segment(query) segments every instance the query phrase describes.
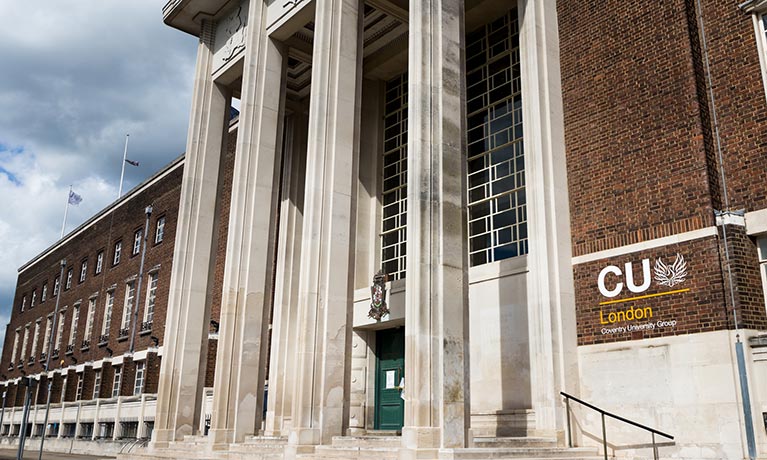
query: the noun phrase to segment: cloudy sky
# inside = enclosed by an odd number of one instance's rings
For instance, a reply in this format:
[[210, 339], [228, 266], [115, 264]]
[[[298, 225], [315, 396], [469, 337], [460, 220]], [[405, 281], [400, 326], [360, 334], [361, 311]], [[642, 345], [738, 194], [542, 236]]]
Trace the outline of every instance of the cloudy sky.
[[67, 223], [68, 232], [115, 199], [118, 192], [121, 164], [126, 133], [130, 133], [129, 158], [140, 163], [140, 167], [127, 167], [123, 190], [129, 189], [184, 152], [197, 40], [193, 37], [164, 25], [161, 12], [164, 0], [45, 0], [36, 2], [0, 1], [0, 64], [0, 242], [0, 347], [11, 307], [18, 268], [59, 238], [69, 186], [84, 198], [80, 206], [70, 207]]

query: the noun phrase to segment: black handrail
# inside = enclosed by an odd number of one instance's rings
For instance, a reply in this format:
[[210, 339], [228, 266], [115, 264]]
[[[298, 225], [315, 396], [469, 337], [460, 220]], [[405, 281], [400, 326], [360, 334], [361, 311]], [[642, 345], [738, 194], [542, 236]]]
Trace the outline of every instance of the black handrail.
[[652, 433], [652, 442], [654, 458], [656, 460], [658, 459], [658, 453], [655, 438], [656, 433], [657, 434], [673, 441], [674, 437], [655, 429], [638, 423], [620, 416], [613, 414], [591, 404], [564, 392], [559, 393], [565, 397], [565, 401], [567, 410], [567, 426], [569, 447], [573, 448], [570, 418], [570, 407], [569, 402], [571, 399], [587, 407], [600, 413], [602, 420], [602, 435], [604, 459], [608, 460], [607, 445], [607, 441], [605, 425], [605, 415], [615, 419], [650, 432]]

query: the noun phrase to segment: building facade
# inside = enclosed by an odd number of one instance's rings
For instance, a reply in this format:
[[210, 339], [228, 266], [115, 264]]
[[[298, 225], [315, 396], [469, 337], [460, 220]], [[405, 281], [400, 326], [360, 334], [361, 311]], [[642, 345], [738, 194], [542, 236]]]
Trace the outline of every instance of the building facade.
[[[343, 446], [356, 448], [356, 457], [374, 456], [368, 435], [397, 432], [384, 447], [402, 459], [482, 455], [478, 445], [512, 457], [498, 438], [548, 439], [554, 447], [600, 445], [606, 428], [611, 456], [652, 458], [651, 438], [657, 437], [661, 456], [679, 458], [763, 458], [767, 450], [765, 260], [767, 209], [765, 3], [750, 1], [739, 5], [720, 0], [674, 1], [656, 5], [620, 2], [520, 1], [248, 1], [182, 0], [168, 2], [163, 11], [166, 24], [200, 37], [194, 95], [176, 249], [165, 351], [159, 386], [157, 424], [147, 456], [173, 456], [192, 446], [213, 456], [246, 450], [279, 457], [345, 457]], [[198, 429], [206, 389], [200, 353], [210, 315], [210, 256], [221, 231], [220, 151], [236, 134], [210, 432], [203, 437]], [[600, 415], [560, 391], [670, 435], [673, 439]], [[225, 114], [234, 98], [241, 102], [239, 129], [235, 135], [225, 130]]]
[[[764, 1], [680, 0], [657, 3], [534, 0], [502, 1], [172, 0], [162, 9], [166, 24], [200, 37], [192, 110], [178, 213], [152, 444], [126, 458], [486, 458], [596, 456], [607, 431], [610, 456], [652, 459], [654, 439], [661, 458], [764, 458], [767, 453], [767, 140], [767, 42]], [[626, 424], [562, 396], [562, 392], [662, 433]], [[242, 111], [234, 131], [227, 115], [236, 98]], [[521, 444], [551, 450], [525, 451]]]
[[[45, 428], [45, 411], [50, 389], [50, 409], [46, 434], [47, 449], [91, 452], [96, 441], [101, 452], [117, 451], [126, 443], [150, 437], [153, 425], [162, 350], [182, 173], [184, 161], [181, 157], [123, 196], [20, 268], [10, 322], [7, 327], [2, 359], [3, 408], [0, 417], [0, 442], [15, 444], [23, 429], [28, 437], [27, 448], [37, 448]], [[26, 429], [22, 421], [24, 402], [29, 396], [31, 408]], [[146, 249], [142, 274], [139, 278], [143, 244]], [[146, 208], [153, 207], [146, 227]]]

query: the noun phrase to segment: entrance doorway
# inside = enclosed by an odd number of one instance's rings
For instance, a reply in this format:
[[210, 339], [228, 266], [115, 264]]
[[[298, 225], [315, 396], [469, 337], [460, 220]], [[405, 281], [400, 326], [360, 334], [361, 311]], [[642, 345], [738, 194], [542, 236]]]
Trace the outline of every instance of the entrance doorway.
[[405, 345], [404, 328], [398, 328], [382, 330], [377, 332], [376, 341], [377, 346], [376, 361], [375, 406], [375, 429], [382, 430], [402, 430], [404, 418], [404, 401], [401, 396], [400, 386], [404, 377], [404, 359]]

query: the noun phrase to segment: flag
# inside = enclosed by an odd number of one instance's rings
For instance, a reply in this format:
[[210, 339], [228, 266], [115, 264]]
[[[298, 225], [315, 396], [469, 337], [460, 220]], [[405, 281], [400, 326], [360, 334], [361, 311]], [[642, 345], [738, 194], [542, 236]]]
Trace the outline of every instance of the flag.
[[125, 161], [126, 162], [131, 165], [139, 167], [139, 162], [137, 161], [133, 161], [129, 159], [126, 158]]
[[82, 197], [74, 192], [70, 190], [69, 194], [68, 203], [69, 204], [73, 205], [77, 205], [82, 201]]

